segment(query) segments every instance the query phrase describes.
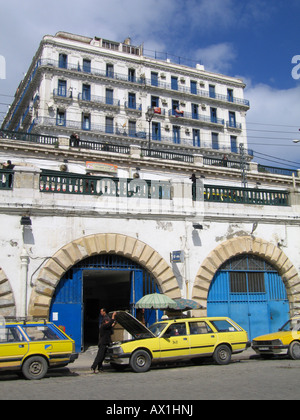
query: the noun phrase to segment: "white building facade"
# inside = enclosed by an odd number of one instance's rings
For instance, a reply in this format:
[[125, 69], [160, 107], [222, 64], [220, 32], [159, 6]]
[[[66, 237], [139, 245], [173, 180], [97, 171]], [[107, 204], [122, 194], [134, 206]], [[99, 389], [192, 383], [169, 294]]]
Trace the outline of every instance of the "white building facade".
[[[243, 97], [244, 84], [241, 80], [207, 72], [199, 65], [194, 68], [145, 57], [141, 47], [133, 47], [129, 41], [119, 43], [60, 32], [54, 36], [44, 37], [2, 126], [0, 138], [0, 153], [3, 163], [10, 159], [14, 165], [13, 171], [2, 167], [0, 188], [1, 207], [0, 316], [42, 317], [63, 325], [75, 339], [78, 350], [97, 338], [99, 308], [105, 306], [110, 310], [127, 309], [135, 313], [134, 304], [143, 295], [154, 292], [165, 293], [174, 298], [192, 298], [202, 305], [201, 314], [230, 316], [247, 329], [250, 337], [277, 329], [288, 317], [299, 309], [300, 280], [299, 275], [299, 173], [260, 168], [252, 159], [247, 149], [245, 117], [250, 104]], [[190, 179], [193, 173], [196, 177], [195, 183]]]

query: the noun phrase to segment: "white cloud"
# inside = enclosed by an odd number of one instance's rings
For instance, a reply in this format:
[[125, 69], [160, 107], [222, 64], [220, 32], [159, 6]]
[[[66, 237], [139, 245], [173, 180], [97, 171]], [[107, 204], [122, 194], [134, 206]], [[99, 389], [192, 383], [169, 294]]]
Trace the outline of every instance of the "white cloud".
[[[300, 138], [300, 123], [299, 119], [300, 111], [300, 86], [291, 89], [283, 90], [275, 89], [263, 84], [249, 87], [245, 92], [245, 97], [250, 100], [250, 109], [247, 114], [247, 129], [249, 148], [260, 153], [266, 154], [270, 160], [268, 165], [282, 167], [287, 167], [291, 166], [300, 168], [300, 145], [293, 144], [293, 139]], [[272, 157], [277, 157], [276, 162]], [[295, 161], [295, 164], [290, 163]]]
[[219, 73], [227, 73], [231, 69], [232, 65], [235, 60], [237, 56], [233, 44], [224, 42], [225, 43], [216, 44], [209, 46], [205, 48], [198, 49], [196, 52], [196, 56], [204, 65], [206, 70]]

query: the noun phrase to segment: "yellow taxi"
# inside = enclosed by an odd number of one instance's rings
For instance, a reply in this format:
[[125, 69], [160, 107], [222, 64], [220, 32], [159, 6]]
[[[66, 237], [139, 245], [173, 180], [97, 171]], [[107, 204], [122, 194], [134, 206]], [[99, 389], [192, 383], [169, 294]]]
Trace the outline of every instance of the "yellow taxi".
[[40, 379], [45, 376], [49, 368], [65, 366], [78, 358], [78, 354], [75, 351], [75, 342], [62, 331], [53, 324], [48, 322], [26, 322], [6, 323], [4, 322], [0, 324], [0, 371], [17, 371], [22, 372], [26, 379]]
[[256, 352], [256, 353], [265, 358], [268, 358], [275, 355], [287, 355], [291, 358], [295, 360], [300, 360], [300, 317], [299, 315], [292, 318], [280, 328], [278, 332], [276, 332], [261, 336], [257, 337], [252, 340], [252, 347]]
[[231, 360], [231, 354], [243, 352], [249, 345], [247, 332], [229, 318], [223, 317], [169, 319], [158, 322], [147, 328], [129, 313], [120, 311], [116, 313], [116, 319], [119, 324], [130, 333], [133, 339], [128, 341], [112, 343], [109, 347], [107, 352], [106, 359], [115, 369], [120, 370], [129, 365], [134, 372], [145, 372], [149, 370], [152, 364], [162, 362], [193, 360], [197, 361], [203, 357], [212, 356], [216, 363], [222, 365], [228, 364]]

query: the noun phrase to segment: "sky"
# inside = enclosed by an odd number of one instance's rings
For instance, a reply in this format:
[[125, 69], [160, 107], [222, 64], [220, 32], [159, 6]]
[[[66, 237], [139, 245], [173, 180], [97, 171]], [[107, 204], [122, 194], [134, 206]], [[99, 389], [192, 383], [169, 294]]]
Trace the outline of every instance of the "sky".
[[110, 40], [122, 42], [130, 35], [133, 45], [144, 44], [145, 50], [163, 52], [183, 57], [201, 63], [208, 70], [243, 79], [246, 85], [244, 96], [250, 100], [250, 109], [247, 113], [247, 126], [248, 148], [254, 150], [254, 161], [271, 166], [300, 169], [300, 141], [297, 145], [293, 140], [300, 139], [300, 46], [299, 38], [300, 6], [299, 0], [132, 0], [58, 0], [0, 0], [0, 125], [17, 89], [29, 66], [43, 36], [47, 34], [54, 35], [59, 31], [64, 31], [92, 37], [96, 36]]

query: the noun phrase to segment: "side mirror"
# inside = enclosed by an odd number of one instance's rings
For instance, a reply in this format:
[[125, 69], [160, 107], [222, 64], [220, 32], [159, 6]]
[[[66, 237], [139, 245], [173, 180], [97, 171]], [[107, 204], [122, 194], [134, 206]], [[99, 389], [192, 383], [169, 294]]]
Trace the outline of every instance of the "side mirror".
[[171, 336], [171, 334], [169, 333], [165, 333], [163, 336], [163, 338], [170, 338]]

